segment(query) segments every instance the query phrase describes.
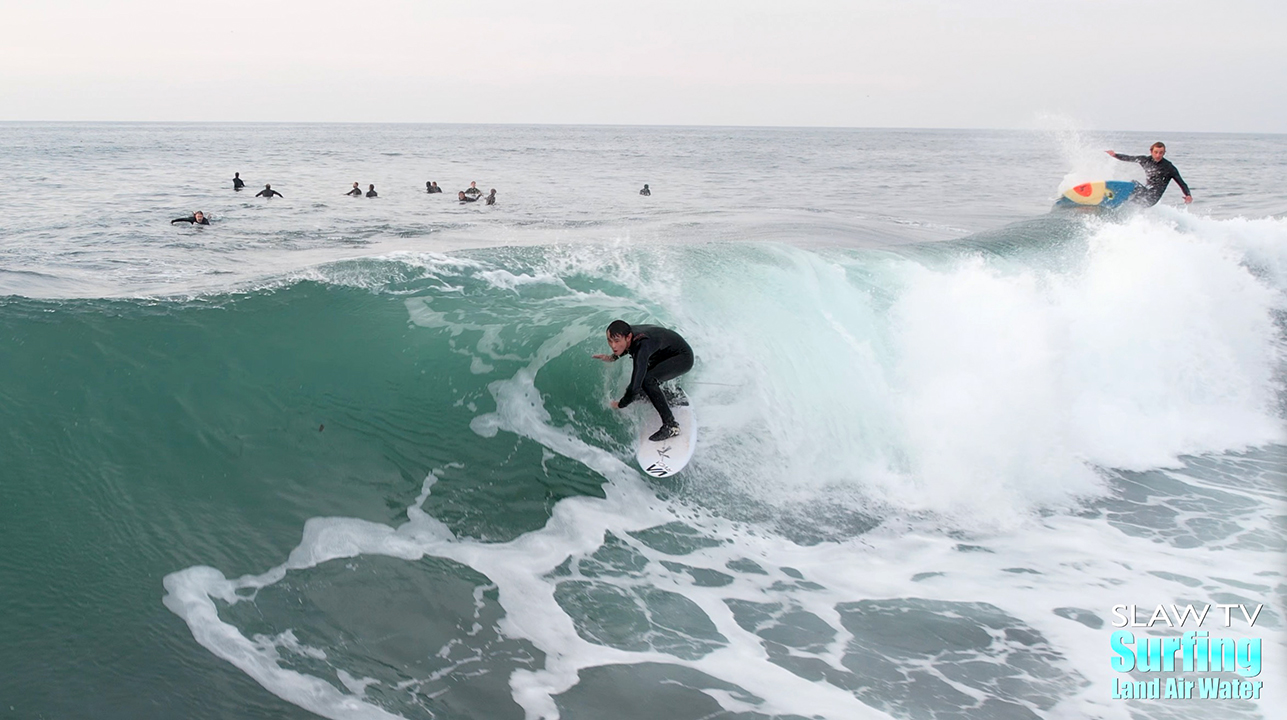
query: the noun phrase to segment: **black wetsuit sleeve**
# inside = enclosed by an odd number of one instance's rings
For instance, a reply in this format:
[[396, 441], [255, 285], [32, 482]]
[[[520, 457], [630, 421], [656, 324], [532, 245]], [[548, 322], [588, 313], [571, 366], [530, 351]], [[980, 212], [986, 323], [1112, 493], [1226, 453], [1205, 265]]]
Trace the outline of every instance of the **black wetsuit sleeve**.
[[1151, 156], [1137, 156], [1122, 154], [1115, 154], [1113, 157], [1118, 160], [1122, 161], [1139, 163], [1146, 159], [1151, 159]]
[[185, 222], [191, 224], [193, 224], [197, 222], [194, 217], [185, 217], [183, 218], [178, 218], [171, 220], [171, 224], [175, 224], [181, 222]]
[[1191, 193], [1187, 185], [1173, 165], [1171, 166], [1171, 177], [1181, 189], [1185, 196], [1191, 196]]
[[626, 407], [637, 397], [642, 393], [642, 384], [647, 373], [649, 359], [659, 347], [659, 343], [650, 337], [644, 337], [639, 342], [637, 346], [631, 349], [633, 361], [632, 373], [630, 383], [622, 397], [618, 402], [618, 407], [622, 408]]

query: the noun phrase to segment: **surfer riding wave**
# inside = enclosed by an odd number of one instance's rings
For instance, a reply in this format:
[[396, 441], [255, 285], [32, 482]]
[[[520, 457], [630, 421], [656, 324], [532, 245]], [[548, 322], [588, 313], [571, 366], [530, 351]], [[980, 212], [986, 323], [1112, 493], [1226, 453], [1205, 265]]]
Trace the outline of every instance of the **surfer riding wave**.
[[676, 378], [692, 369], [694, 358], [693, 351], [686, 341], [676, 332], [659, 326], [645, 325], [632, 326], [621, 320], [615, 320], [607, 327], [607, 338], [612, 354], [597, 354], [592, 357], [607, 362], [614, 362], [626, 353], [632, 356], [633, 366], [630, 384], [620, 399], [611, 403], [612, 408], [625, 408], [642, 393], [647, 397], [662, 419], [662, 427], [648, 439], [655, 442], [679, 435], [679, 426], [660, 387], [662, 383]]

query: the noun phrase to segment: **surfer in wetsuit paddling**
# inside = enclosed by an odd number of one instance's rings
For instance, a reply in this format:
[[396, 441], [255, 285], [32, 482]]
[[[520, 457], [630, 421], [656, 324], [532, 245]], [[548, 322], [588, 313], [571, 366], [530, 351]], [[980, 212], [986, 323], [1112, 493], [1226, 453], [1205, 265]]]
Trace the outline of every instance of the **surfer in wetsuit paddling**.
[[1131, 194], [1130, 202], [1150, 207], [1156, 204], [1161, 198], [1168, 186], [1170, 181], [1174, 180], [1184, 194], [1184, 202], [1187, 204], [1192, 202], [1190, 190], [1172, 163], [1164, 158], [1167, 149], [1162, 142], [1156, 142], [1150, 147], [1150, 156], [1135, 156], [1119, 154], [1111, 150], [1105, 151], [1109, 156], [1122, 161], [1139, 163], [1146, 173], [1147, 185], [1137, 184], [1136, 190]]
[[264, 189], [257, 193], [255, 197], [263, 197], [271, 199], [273, 197], [283, 197], [282, 194], [272, 189], [270, 184], [266, 184]]
[[233, 186], [235, 191], [239, 191], [243, 189], [245, 184], [241, 178], [240, 180], [239, 172], [234, 172]]
[[171, 224], [176, 224], [180, 222], [186, 222], [190, 224], [194, 224], [209, 225], [209, 221], [204, 215], [202, 211], [198, 210], [190, 217], [172, 219]]
[[692, 369], [694, 358], [693, 351], [686, 341], [674, 331], [657, 326], [647, 325], [632, 326], [621, 320], [615, 320], [607, 327], [607, 338], [612, 354], [595, 354], [593, 358], [613, 363], [626, 353], [633, 357], [633, 366], [630, 384], [621, 399], [610, 403], [613, 408], [625, 408], [641, 394], [645, 395], [657, 411], [662, 420], [662, 427], [648, 438], [655, 442], [679, 435], [679, 427], [659, 385], [680, 376]]

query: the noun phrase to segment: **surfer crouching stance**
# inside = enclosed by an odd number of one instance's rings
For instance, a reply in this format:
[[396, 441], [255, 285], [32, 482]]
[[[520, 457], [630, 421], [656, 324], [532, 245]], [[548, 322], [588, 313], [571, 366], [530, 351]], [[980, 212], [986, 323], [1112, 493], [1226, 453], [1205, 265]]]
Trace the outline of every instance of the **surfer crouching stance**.
[[632, 326], [621, 320], [615, 320], [607, 327], [607, 341], [613, 353], [592, 356], [606, 362], [614, 362], [624, 354], [632, 355], [633, 366], [630, 384], [620, 400], [611, 402], [612, 408], [625, 408], [643, 392], [662, 418], [662, 427], [648, 439], [655, 442], [679, 435], [679, 427], [660, 387], [661, 383], [674, 379], [690, 370], [694, 360], [692, 349], [680, 335], [670, 329], [649, 325]]

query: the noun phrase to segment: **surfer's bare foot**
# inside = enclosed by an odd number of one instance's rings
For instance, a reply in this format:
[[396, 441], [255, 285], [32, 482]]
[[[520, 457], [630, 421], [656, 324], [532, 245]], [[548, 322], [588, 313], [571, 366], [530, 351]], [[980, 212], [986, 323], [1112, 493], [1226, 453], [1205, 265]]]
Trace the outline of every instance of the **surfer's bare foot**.
[[679, 425], [674, 422], [663, 424], [661, 428], [656, 432], [649, 436], [650, 441], [656, 442], [674, 437], [679, 434]]

